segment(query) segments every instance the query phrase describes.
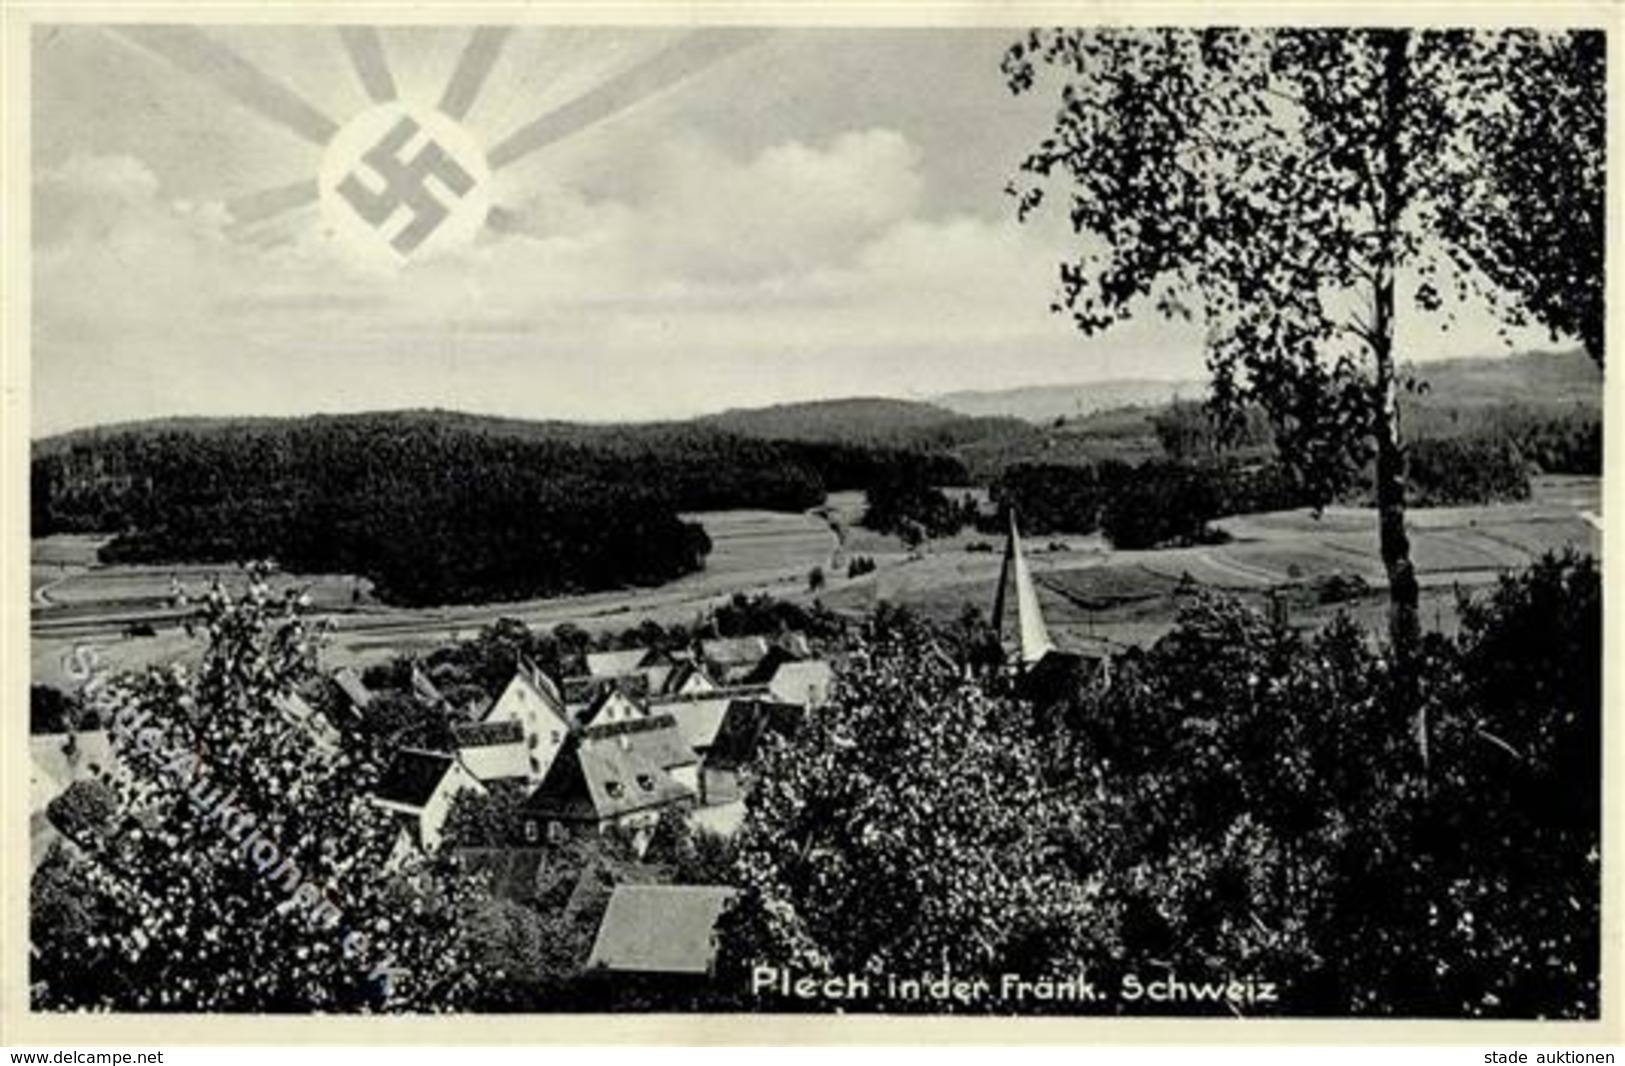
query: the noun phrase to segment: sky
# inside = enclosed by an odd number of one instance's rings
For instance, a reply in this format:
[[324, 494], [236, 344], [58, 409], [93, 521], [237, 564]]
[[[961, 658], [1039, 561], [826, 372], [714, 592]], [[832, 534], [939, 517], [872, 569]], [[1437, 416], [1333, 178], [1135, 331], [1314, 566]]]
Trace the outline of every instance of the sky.
[[[731, 407], [860, 394], [923, 398], [949, 391], [1135, 378], [1189, 380], [1203, 375], [1199, 335], [1147, 315], [1090, 339], [1052, 311], [1057, 265], [1075, 240], [1053, 214], [1019, 226], [1003, 188], [1029, 146], [1046, 133], [1054, 98], [1012, 97], [998, 71], [1009, 30], [788, 30], [695, 38], [679, 28], [522, 27], [477, 39], [468, 28], [387, 28], [358, 41], [332, 27], [226, 26], [134, 36], [106, 26], [39, 28], [33, 48], [33, 435], [100, 423], [173, 415], [284, 414], [433, 407], [524, 417], [603, 421], [684, 417]], [[420, 119], [455, 96], [456, 127], [439, 137], [478, 179], [466, 202], [495, 206], [501, 225], [444, 230], [410, 257], [392, 254], [332, 191], [366, 148], [409, 106]], [[1504, 353], [1487, 317], [1468, 314], [1450, 335], [1405, 319], [1418, 356]], [[293, 190], [294, 207], [258, 212], [244, 206], [282, 202], [266, 190]]]

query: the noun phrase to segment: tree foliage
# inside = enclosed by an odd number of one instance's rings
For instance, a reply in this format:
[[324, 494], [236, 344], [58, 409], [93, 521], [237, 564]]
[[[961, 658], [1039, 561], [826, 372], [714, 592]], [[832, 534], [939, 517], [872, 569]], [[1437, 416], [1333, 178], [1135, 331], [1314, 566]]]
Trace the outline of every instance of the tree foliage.
[[105, 562], [222, 562], [272, 557], [292, 572], [355, 573], [371, 579], [378, 598], [407, 605], [504, 600], [659, 583], [699, 569], [711, 547], [703, 528], [678, 512], [747, 507], [799, 511], [818, 505], [831, 488], [861, 488], [873, 480], [908, 476], [946, 484], [965, 480], [963, 466], [936, 453], [738, 437], [699, 425], [600, 427], [480, 420], [433, 411], [175, 427], [143, 427], [62, 438], [36, 446], [33, 462], [35, 533], [100, 531], [117, 535], [101, 552]]
[[[747, 896], [725, 936], [729, 958], [823, 972], [1067, 975], [1082, 966], [1107, 990], [1123, 978], [1274, 982], [1279, 1000], [1242, 1006], [1243, 1013], [1425, 1017], [1595, 1017], [1600, 1002], [1601, 581], [1591, 559], [1548, 558], [1463, 605], [1459, 637], [1430, 636], [1418, 653], [1418, 694], [1431, 719], [1430, 774], [1422, 775], [1409, 711], [1394, 712], [1397, 674], [1366, 633], [1344, 617], [1309, 635], [1278, 626], [1238, 601], [1201, 595], [1188, 602], [1171, 634], [1147, 651], [1118, 662], [1110, 687], [1085, 687], [1046, 716], [1004, 694], [997, 680], [974, 681], [904, 614], [879, 618], [843, 676], [836, 703], [770, 755], [742, 835], [736, 869]], [[1107, 1001], [1080, 1010], [1229, 1013], [1221, 1004]]]
[[1405, 299], [1425, 311], [1450, 311], [1446, 288], [1465, 290], [1486, 274], [1509, 289], [1523, 311], [1600, 344], [1603, 88], [1601, 32], [1293, 28], [1121, 29], [1034, 30], [1008, 50], [1003, 67], [1014, 92], [1031, 92], [1051, 73], [1063, 81], [1053, 129], [1028, 156], [1013, 190], [1024, 219], [1058, 191], [1081, 250], [1060, 268], [1060, 308], [1087, 334], [1103, 331], [1147, 305], [1164, 316], [1199, 322], [1205, 330], [1214, 411], [1233, 422], [1255, 403], [1271, 416], [1280, 452], [1318, 503], [1332, 500], [1363, 472], [1374, 471], [1383, 558], [1389, 573], [1392, 641], [1406, 655], [1418, 643], [1417, 588], [1404, 522], [1404, 454], [1399, 418], [1395, 322]]
[[216, 589], [207, 597], [199, 621], [210, 641], [196, 670], [173, 664], [111, 679], [94, 696], [127, 774], [106, 781], [118, 793], [111, 830], [80, 836], [35, 876], [34, 981], [37, 1008], [254, 1012], [448, 1009], [464, 1002], [480, 972], [467, 955], [460, 926], [480, 887], [450, 866], [425, 861], [389, 866], [400, 824], [369, 799], [379, 771], [378, 752], [351, 735], [338, 755], [328, 754], [283, 713], [278, 701], [308, 676], [318, 640], [296, 596], [274, 597], [258, 572], [240, 599]]
[[1054, 816], [1029, 727], [1019, 708], [995, 700], [943, 664], [926, 631], [900, 616], [883, 627], [848, 663], [834, 706], [820, 713], [789, 742], [775, 743], [765, 760], [739, 842], [738, 875], [748, 897], [735, 916], [728, 952], [736, 962], [765, 961], [810, 972], [916, 974], [951, 969], [958, 973], [1034, 970], [1087, 933], [1088, 925], [1073, 920], [1083, 888], [1065, 880], [1046, 838]]

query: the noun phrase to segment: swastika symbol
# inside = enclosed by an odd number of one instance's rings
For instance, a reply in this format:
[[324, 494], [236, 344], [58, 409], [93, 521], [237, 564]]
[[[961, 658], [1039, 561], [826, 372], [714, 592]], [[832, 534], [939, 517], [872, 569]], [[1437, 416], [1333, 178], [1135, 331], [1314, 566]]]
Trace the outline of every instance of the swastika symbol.
[[361, 156], [361, 161], [382, 186], [373, 188], [356, 169], [349, 172], [337, 186], [337, 192], [363, 220], [380, 231], [403, 207], [409, 212], [409, 221], [389, 240], [392, 247], [403, 256], [409, 255], [432, 236], [449, 214], [448, 206], [436, 193], [434, 184], [460, 200], [476, 186], [475, 178], [431, 136], [408, 160], [403, 154], [422, 129], [410, 115], [402, 115], [384, 136]]

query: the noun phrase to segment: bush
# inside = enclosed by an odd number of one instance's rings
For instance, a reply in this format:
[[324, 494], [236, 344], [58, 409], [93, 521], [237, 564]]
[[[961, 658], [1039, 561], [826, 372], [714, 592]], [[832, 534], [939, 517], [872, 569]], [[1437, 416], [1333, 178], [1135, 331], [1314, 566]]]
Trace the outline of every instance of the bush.
[[[1599, 1011], [1602, 652], [1601, 581], [1593, 560], [1551, 557], [1464, 605], [1459, 636], [1432, 635], [1404, 680], [1361, 627], [1342, 615], [1311, 636], [1279, 627], [1235, 599], [1190, 594], [1171, 633], [1147, 651], [1120, 657], [1109, 688], [1082, 687], [1052, 713], [1010, 698], [998, 677], [967, 681], [947, 633], [926, 632], [908, 611], [880, 608], [843, 667], [839, 714], [817, 715], [770, 755], [739, 841], [738, 879], [746, 894], [725, 935], [725, 958], [787, 965], [818, 958], [834, 969], [950, 967], [957, 973], [1064, 971], [1083, 965], [1103, 988], [1155, 958], [1159, 972], [1253, 975], [1276, 983], [1281, 1000], [1245, 1010], [1320, 1016], [1591, 1018]], [[1100, 1010], [1158, 1010], [1119, 1002]]]
[[1504, 439], [1424, 439], [1411, 443], [1407, 455], [1408, 494], [1415, 506], [1439, 506], [1483, 503], [1527, 499], [1530, 493], [1528, 466], [1515, 446]]
[[70, 839], [83, 840], [105, 831], [110, 827], [118, 813], [117, 797], [111, 787], [98, 780], [88, 779], [73, 782], [47, 805], [46, 814], [52, 825]]
[[884, 533], [892, 533], [917, 542], [926, 538], [951, 536], [967, 522], [968, 511], [926, 480], [926, 469], [913, 465], [904, 465], [881, 471], [866, 488], [866, 508], [862, 522], [865, 527]]
[[1204, 539], [1209, 521], [1221, 515], [1220, 495], [1212, 477], [1199, 468], [1171, 461], [1153, 460], [1135, 466], [1114, 462], [1104, 463], [1100, 471], [1106, 499], [1100, 525], [1113, 546], [1120, 549], [1142, 549], [1200, 542]]
[[84, 712], [79, 699], [50, 685], [34, 684], [30, 686], [30, 719], [29, 732], [34, 735], [62, 733], [77, 728], [90, 728], [94, 725], [88, 722], [80, 723], [80, 717]]
[[1002, 532], [1011, 509], [1015, 509], [1022, 532], [1030, 534], [1068, 533], [1089, 534], [1099, 527], [1104, 498], [1100, 479], [1093, 467], [1085, 465], [1016, 464], [1007, 468], [990, 489], [991, 498], [997, 506], [997, 519], [981, 524], [987, 532]]

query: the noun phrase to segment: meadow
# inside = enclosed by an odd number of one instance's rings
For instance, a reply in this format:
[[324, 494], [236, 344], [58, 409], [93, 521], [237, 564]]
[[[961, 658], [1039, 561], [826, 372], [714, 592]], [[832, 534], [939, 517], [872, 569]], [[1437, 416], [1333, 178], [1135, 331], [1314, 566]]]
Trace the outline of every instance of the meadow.
[[[997, 538], [967, 530], [910, 552], [899, 540], [861, 527], [862, 493], [833, 493], [824, 507], [805, 513], [733, 510], [685, 514], [705, 528], [713, 544], [705, 569], [663, 585], [488, 605], [426, 608], [390, 607], [371, 600], [364, 581], [345, 575], [279, 575], [277, 584], [301, 588], [331, 621], [328, 663], [362, 665], [471, 636], [498, 617], [512, 617], [546, 629], [568, 622], [590, 631], [628, 628], [644, 620], [691, 623], [739, 591], [810, 603], [815, 596], [837, 611], [861, 615], [883, 600], [903, 604], [939, 621], [953, 621], [970, 605], [986, 614], [993, 600], [1003, 547]], [[1114, 551], [1099, 536], [1033, 537], [1026, 546], [1045, 614], [1058, 641], [1105, 641], [1120, 645], [1148, 646], [1170, 628], [1182, 598], [1198, 587], [1225, 591], [1263, 604], [1273, 595], [1286, 597], [1293, 625], [1314, 626], [1345, 610], [1380, 631], [1385, 601], [1373, 510], [1333, 506], [1318, 516], [1305, 510], [1228, 517], [1216, 523], [1230, 538], [1228, 543], [1144, 551]], [[197, 645], [178, 628], [179, 611], [167, 605], [172, 578], [190, 592], [201, 592], [211, 579], [238, 580], [231, 567], [103, 565], [95, 561], [96, 536], [52, 536], [32, 543], [34, 681], [64, 686], [63, 661], [77, 644], [95, 645], [106, 663], [123, 668], [188, 654]], [[1413, 552], [1424, 587], [1424, 624], [1453, 632], [1456, 589], [1481, 587], [1547, 552], [1570, 548], [1600, 556], [1600, 478], [1542, 476], [1527, 502], [1411, 510]], [[1322, 603], [1316, 590], [1331, 577], [1365, 583], [1353, 597]], [[859, 554], [876, 560], [874, 572], [848, 579], [845, 564]], [[811, 591], [807, 577], [816, 566], [825, 572], [824, 588]], [[153, 626], [157, 636], [126, 635], [137, 622]]]

